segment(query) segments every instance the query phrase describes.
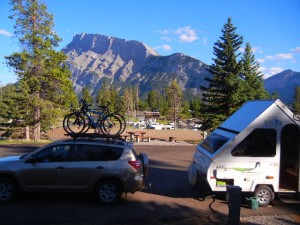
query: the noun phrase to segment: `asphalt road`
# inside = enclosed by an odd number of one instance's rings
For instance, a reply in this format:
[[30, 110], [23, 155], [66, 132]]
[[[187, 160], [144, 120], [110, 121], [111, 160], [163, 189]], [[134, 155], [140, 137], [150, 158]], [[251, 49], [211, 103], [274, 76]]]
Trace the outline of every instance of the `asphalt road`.
[[[148, 154], [150, 161], [150, 172], [148, 180], [151, 186], [144, 190], [123, 197], [123, 199], [118, 205], [110, 206], [103, 206], [96, 203], [91, 196], [84, 194], [64, 194], [60, 193], [50, 194], [29, 194], [25, 196], [16, 203], [7, 205], [0, 205], [0, 225], [7, 225], [72, 225], [117, 224], [226, 224], [228, 216], [228, 205], [223, 195], [218, 195], [213, 197], [203, 188], [192, 189], [188, 183], [187, 172], [188, 166], [191, 160], [196, 146], [171, 145], [173, 146], [147, 145], [136, 145], [137, 152], [144, 152]], [[241, 216], [274, 215], [300, 215], [300, 204], [286, 204], [276, 200], [271, 207], [260, 208], [256, 210], [251, 210], [246, 205], [242, 205], [241, 210]], [[32, 151], [38, 147], [37, 145], [0, 145], [0, 157], [11, 155], [21, 154]]]

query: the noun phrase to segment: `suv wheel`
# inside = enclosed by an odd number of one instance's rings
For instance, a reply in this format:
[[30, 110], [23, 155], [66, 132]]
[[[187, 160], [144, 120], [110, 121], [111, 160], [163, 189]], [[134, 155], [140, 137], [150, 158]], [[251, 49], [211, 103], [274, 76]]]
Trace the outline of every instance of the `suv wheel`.
[[122, 189], [120, 184], [117, 180], [111, 179], [106, 179], [101, 181], [100, 182], [96, 187], [95, 192], [95, 196], [98, 201], [103, 204], [108, 205], [114, 204], [120, 200], [122, 193]]
[[0, 204], [10, 203], [11, 202], [16, 199], [17, 195], [17, 188], [16, 184], [14, 180], [10, 178], [0, 177]]

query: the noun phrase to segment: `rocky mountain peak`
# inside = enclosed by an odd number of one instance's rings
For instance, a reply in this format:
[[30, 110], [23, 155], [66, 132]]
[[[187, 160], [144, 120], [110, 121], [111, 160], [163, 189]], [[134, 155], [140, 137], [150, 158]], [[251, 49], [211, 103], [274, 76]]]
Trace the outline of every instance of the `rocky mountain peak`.
[[110, 52], [115, 55], [118, 54], [123, 58], [127, 58], [129, 60], [135, 58], [140, 58], [144, 59], [150, 56], [158, 56], [159, 54], [155, 51], [143, 43], [136, 41], [127, 40], [110, 36], [107, 36], [99, 34], [93, 34], [81, 33], [83, 34], [78, 34], [74, 36], [72, 42], [67, 45], [63, 50], [64, 52], [75, 51], [79, 53], [91, 51], [97, 54], [103, 55], [108, 52]]
[[80, 93], [84, 87], [88, 87], [92, 94], [96, 94], [97, 90], [101, 88], [103, 81], [109, 85], [113, 85], [120, 90], [130, 86], [139, 85], [141, 94], [153, 89], [160, 90], [164, 89], [172, 80], [177, 80], [183, 90], [192, 90], [193, 93], [199, 91], [199, 87], [204, 80], [206, 76], [210, 75], [205, 69], [207, 66], [201, 61], [180, 53], [176, 53], [169, 56], [161, 56], [154, 50], [145, 44], [137, 41], [129, 40], [98, 34], [91, 34], [83, 33], [74, 36], [72, 42], [67, 45], [63, 50], [68, 57], [67, 63], [72, 73], [72, 81], [76, 92]]

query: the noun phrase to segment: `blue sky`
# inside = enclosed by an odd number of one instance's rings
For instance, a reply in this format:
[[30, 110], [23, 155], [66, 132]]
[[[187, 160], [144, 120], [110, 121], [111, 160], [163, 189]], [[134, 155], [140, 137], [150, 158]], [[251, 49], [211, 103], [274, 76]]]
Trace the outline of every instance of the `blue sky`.
[[[233, 25], [237, 27], [236, 33], [244, 37], [244, 46], [248, 41], [254, 50], [255, 58], [260, 64], [265, 78], [289, 68], [300, 73], [300, 0], [183, 0], [78, 0], [43, 0], [48, 7], [48, 11], [54, 15], [55, 26], [54, 30], [63, 40], [60, 44], [59, 50], [71, 42], [74, 35], [81, 33], [94, 33], [142, 42], [154, 49], [161, 55], [169, 55], [178, 52], [197, 58], [207, 64], [212, 64], [214, 43], [221, 37], [221, 30], [228, 17], [232, 18]], [[9, 0], [0, 0], [0, 83], [5, 84], [17, 81], [13, 73], [6, 65], [4, 56], [9, 55], [18, 50], [18, 41], [12, 37], [14, 21], [8, 19], [10, 12]]]

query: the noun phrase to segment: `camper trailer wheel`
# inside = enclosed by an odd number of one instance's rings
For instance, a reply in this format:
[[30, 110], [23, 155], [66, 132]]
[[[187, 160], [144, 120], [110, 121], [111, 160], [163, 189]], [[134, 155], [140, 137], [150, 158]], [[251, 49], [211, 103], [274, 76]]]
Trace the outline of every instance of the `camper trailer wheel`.
[[268, 206], [274, 198], [274, 193], [271, 188], [265, 185], [261, 185], [257, 187], [254, 193], [254, 194], [258, 201], [260, 206], [265, 207], [263, 206]]

